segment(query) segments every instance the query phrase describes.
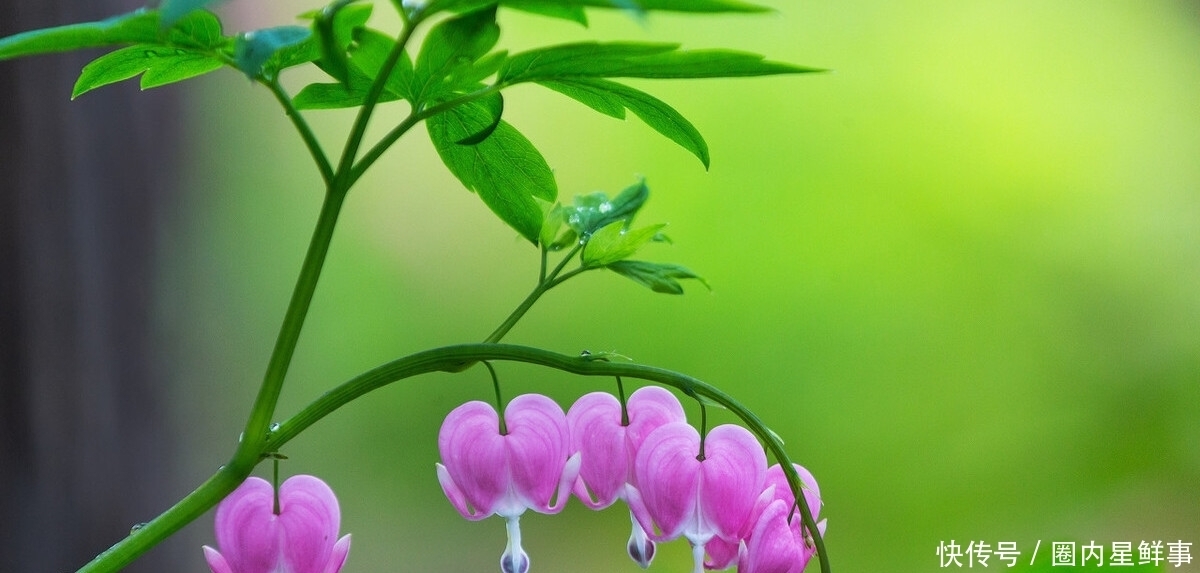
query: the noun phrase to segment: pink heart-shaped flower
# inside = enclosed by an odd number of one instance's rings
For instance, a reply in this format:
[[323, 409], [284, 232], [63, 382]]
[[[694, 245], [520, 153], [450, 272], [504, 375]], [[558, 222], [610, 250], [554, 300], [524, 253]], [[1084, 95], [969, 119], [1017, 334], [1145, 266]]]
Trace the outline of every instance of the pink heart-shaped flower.
[[340, 523], [340, 509], [332, 490], [321, 480], [312, 476], [298, 475], [284, 481], [279, 492], [279, 514], [274, 513], [274, 491], [270, 483], [256, 477], [249, 478], [218, 505], [215, 523], [217, 544], [221, 551], [204, 546], [205, 557], [213, 573], [338, 573], [347, 558], [350, 542], [350, 535], [336, 539]]

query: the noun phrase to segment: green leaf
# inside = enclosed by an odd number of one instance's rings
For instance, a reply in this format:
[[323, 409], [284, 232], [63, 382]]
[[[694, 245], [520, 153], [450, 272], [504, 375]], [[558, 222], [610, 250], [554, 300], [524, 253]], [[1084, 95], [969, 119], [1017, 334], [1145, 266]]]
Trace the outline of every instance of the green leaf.
[[582, 237], [588, 237], [598, 230], [612, 223], [620, 221], [626, 229], [635, 215], [649, 197], [649, 190], [644, 181], [644, 179], [628, 187], [611, 200], [604, 192], [598, 192], [576, 196], [573, 201], [573, 205], [562, 207], [565, 222]]
[[[356, 69], [350, 69], [347, 83], [317, 83], [311, 84], [302, 89], [293, 99], [293, 103], [297, 109], [303, 110], [312, 109], [336, 109], [361, 106], [372, 84], [372, 80]], [[380, 103], [399, 100], [400, 96], [385, 89], [379, 98]]]
[[86, 92], [99, 87], [128, 79], [143, 73], [141, 87], [146, 89], [184, 80], [216, 70], [223, 66], [222, 61], [207, 54], [178, 48], [137, 45], [120, 49], [100, 57], [85, 66], [73, 89], [72, 98], [76, 98]]
[[[357, 42], [352, 48], [350, 55], [350, 62], [370, 80], [378, 76], [389, 55], [396, 45], [395, 40], [384, 33], [365, 27], [359, 32]], [[387, 92], [411, 101], [413, 97], [413, 64], [405, 52], [400, 57], [388, 78], [384, 88]]]
[[609, 91], [580, 80], [544, 80], [536, 83], [563, 94], [605, 115], [619, 119], [625, 119], [627, 109], [621, 98]]
[[[710, 164], [709, 150], [706, 142], [695, 126], [668, 104], [646, 93], [612, 81], [588, 78], [572, 80], [542, 81], [538, 83], [583, 103], [604, 114], [623, 119], [625, 109], [632, 111], [649, 126], [695, 155], [707, 169]], [[621, 112], [613, 113], [619, 108]]]
[[470, 69], [471, 65], [491, 50], [498, 41], [500, 30], [495, 21], [495, 5], [446, 20], [431, 29], [424, 42], [415, 64], [413, 86], [414, 103], [418, 105], [432, 100], [441, 95], [452, 93], [464, 83], [461, 72]]
[[[312, 35], [312, 31], [308, 28], [297, 26], [282, 26], [246, 32], [236, 39], [234, 59], [237, 67], [251, 79], [261, 76], [272, 76], [280, 70], [295, 64], [298, 60], [310, 61], [319, 55], [310, 50], [304, 55], [290, 53], [289, 49], [303, 46]], [[275, 59], [270, 66], [268, 62]]]
[[434, 145], [446, 166], [468, 189], [477, 193], [493, 212], [527, 239], [536, 244], [542, 228], [543, 212], [535, 198], [553, 202], [557, 194], [557, 187], [552, 173], [544, 158], [528, 140], [507, 122], [499, 121], [492, 134], [477, 145], [463, 145], [456, 143], [485, 130], [493, 120], [492, 112], [483, 104], [473, 101], [427, 119], [427, 128]]
[[162, 19], [161, 24], [164, 26], [170, 26], [196, 10], [200, 9], [213, 2], [213, 0], [162, 0], [159, 10], [160, 10]]
[[511, 8], [534, 14], [567, 20], [586, 26], [588, 25], [588, 20], [583, 6], [564, 2], [557, 0], [502, 0], [501, 4], [505, 7]]
[[478, 132], [455, 142], [461, 145], [475, 145], [480, 143], [487, 139], [496, 129], [501, 121], [504, 107], [504, 101], [500, 93], [498, 92], [481, 99], [479, 103], [492, 118], [491, 122]]
[[317, 12], [314, 16], [314, 33], [321, 52], [320, 60], [322, 69], [341, 82], [348, 82], [349, 66], [346, 50], [353, 40], [354, 30], [364, 27], [374, 7], [370, 4], [349, 5], [359, 0], [336, 0], [336, 1]]
[[[715, 13], [720, 12], [768, 12], [770, 8], [733, 0], [499, 0], [502, 5], [550, 16], [561, 17], [555, 10], [560, 10], [563, 15], [568, 10], [581, 10], [586, 7], [629, 10], [637, 12], [656, 11], [699, 12]], [[433, 0], [423, 9], [426, 14], [442, 11], [462, 12], [475, 9], [495, 2], [498, 0]], [[586, 25], [586, 21], [581, 21], [573, 17], [567, 18]]]
[[223, 35], [221, 22], [217, 16], [211, 12], [204, 10], [197, 10], [180, 19], [167, 33], [163, 43], [178, 47], [202, 50], [214, 50], [227, 48], [233, 40]]
[[677, 279], [694, 279], [700, 281], [706, 288], [709, 284], [702, 278], [683, 266], [672, 264], [657, 263], [631, 260], [622, 260], [607, 265], [607, 268], [641, 284], [656, 292], [668, 294], [683, 294], [683, 288]]
[[624, 221], [614, 221], [592, 234], [587, 241], [582, 254], [582, 260], [585, 267], [602, 267], [622, 260], [634, 254], [654, 237], [666, 224], [660, 224], [643, 227], [636, 229], [628, 229]]
[[0, 39], [0, 60], [30, 55], [70, 51], [79, 49], [126, 44], [157, 42], [160, 33], [158, 12], [152, 10], [140, 9], [135, 11], [96, 22], [82, 23], [29, 31]]
[[611, 70], [626, 69], [632, 59], [648, 57], [677, 50], [680, 45], [668, 43], [616, 42], [605, 43], [583, 42], [546, 47], [511, 55], [500, 71], [500, 82], [508, 84], [531, 81], [569, 77], [598, 77], [607, 76]]
[[706, 50], [680, 51], [677, 44], [626, 42], [600, 43], [588, 42], [550, 46], [512, 55], [500, 72], [500, 81], [509, 85], [522, 82], [587, 77], [616, 77], [669, 79], [761, 76], [790, 73], [809, 73], [823, 70], [764, 60], [762, 55], [728, 50]]
[[547, 202], [543, 206], [543, 221], [539, 236], [538, 243], [544, 247], [548, 248], [555, 240], [564, 222], [563, 210], [560, 204]]
[[733, 0], [555, 0], [559, 3], [564, 5], [633, 10], [641, 12], [648, 11], [667, 11], [705, 13], [732, 12], [744, 12], [748, 13], [772, 11], [770, 8]]

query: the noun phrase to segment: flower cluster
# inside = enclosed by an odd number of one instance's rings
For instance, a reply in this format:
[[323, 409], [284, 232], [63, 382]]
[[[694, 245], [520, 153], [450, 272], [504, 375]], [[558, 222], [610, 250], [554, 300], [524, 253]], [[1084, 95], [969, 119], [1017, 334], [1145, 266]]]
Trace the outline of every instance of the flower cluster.
[[[508, 542], [500, 561], [502, 573], [527, 573], [530, 559], [521, 547], [519, 517], [528, 509], [547, 514], [561, 512], [569, 491], [590, 509], [603, 509], [623, 499], [631, 511], [633, 530], [626, 550], [642, 568], [650, 566], [656, 543], [684, 537], [693, 549], [695, 573], [737, 565], [740, 573], [800, 573], [816, 551], [794, 508], [795, 500], [779, 465], [768, 468], [764, 451], [750, 431], [735, 425], [716, 426], [704, 437], [686, 422], [683, 408], [673, 394], [659, 387], [645, 387], [633, 393], [625, 406], [606, 392], [583, 395], [566, 413], [552, 399], [532, 393], [516, 397], [506, 406], [503, 421], [491, 405], [472, 400], [449, 413], [438, 435], [442, 463], [436, 464], [438, 478], [453, 507], [466, 518], [477, 521], [496, 514], [507, 520]], [[805, 486], [805, 500], [816, 516], [821, 502], [815, 480], [803, 467], [794, 466]]]

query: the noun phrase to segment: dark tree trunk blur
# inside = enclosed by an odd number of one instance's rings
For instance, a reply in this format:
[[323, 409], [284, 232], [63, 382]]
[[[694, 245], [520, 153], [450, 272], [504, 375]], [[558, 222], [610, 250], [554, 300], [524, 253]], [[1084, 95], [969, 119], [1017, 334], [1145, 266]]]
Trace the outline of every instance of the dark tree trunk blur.
[[[41, 56], [0, 63], [0, 561], [5, 571], [52, 572], [75, 570], [125, 535], [133, 524], [150, 519], [181, 494], [179, 485], [169, 483], [175, 430], [167, 422], [167, 395], [155, 358], [160, 354], [151, 319], [156, 222], [173, 195], [178, 108], [173, 89], [139, 93], [136, 82], [107, 87], [70, 102], [71, 87], [82, 65], [98, 53]], [[138, 7], [137, 0], [0, 0], [0, 37], [35, 28], [104, 18]], [[179, 549], [168, 544], [143, 557], [130, 571], [181, 571]], [[196, 547], [187, 560], [200, 560]]]

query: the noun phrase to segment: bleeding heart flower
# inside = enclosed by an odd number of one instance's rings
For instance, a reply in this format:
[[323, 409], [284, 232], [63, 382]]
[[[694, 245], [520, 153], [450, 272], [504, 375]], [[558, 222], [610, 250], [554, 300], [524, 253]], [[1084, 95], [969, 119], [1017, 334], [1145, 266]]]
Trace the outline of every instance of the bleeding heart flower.
[[667, 541], [682, 536], [692, 543], [695, 573], [702, 573], [706, 544], [715, 537], [734, 543], [748, 535], [755, 502], [762, 492], [766, 469], [765, 453], [752, 434], [741, 426], [723, 425], [713, 428], [705, 439], [704, 456], [700, 458], [700, 435], [695, 429], [685, 423], [671, 423], [654, 430], [646, 439], [637, 453], [634, 469], [638, 487], [628, 489], [627, 499], [637, 519], [647, 532], [660, 531], [649, 536], [656, 541]]
[[[753, 530], [739, 544], [716, 539], [707, 546], [710, 559], [706, 566], [712, 569], [724, 569], [737, 560], [740, 573], [800, 573], [816, 552], [815, 546], [803, 526], [798, 510], [793, 510], [795, 499], [780, 465], [776, 464], [767, 469], [764, 492], [756, 504]], [[805, 500], [815, 519], [819, 516], [821, 505], [820, 493], [814, 476], [800, 465], [794, 465], [803, 485]], [[816, 524], [820, 532], [824, 536], [826, 523], [824, 519]]]
[[[623, 497], [627, 484], [637, 487], [632, 470], [638, 449], [653, 430], [668, 423], [685, 421], [686, 417], [681, 404], [671, 392], [656, 386], [648, 386], [635, 391], [627, 401], [626, 410], [628, 417], [627, 424], [622, 425], [622, 409], [617, 399], [610, 394], [601, 392], [590, 393], [579, 398], [566, 413], [571, 440], [571, 449], [581, 454], [580, 474], [574, 483], [573, 494], [590, 509], [603, 509]], [[627, 550], [633, 560], [644, 568], [648, 567], [654, 556], [655, 546], [634, 518]]]
[[335, 541], [340, 523], [340, 511], [335, 495], [322, 480], [312, 476], [298, 475], [285, 481], [279, 489], [279, 514], [274, 513], [275, 499], [273, 487], [263, 479], [252, 476], [221, 502], [216, 512], [215, 531], [220, 552], [208, 546], [202, 547], [212, 573], [338, 573], [347, 558], [350, 545], [350, 534]]
[[439, 434], [439, 450], [444, 464], [437, 464], [437, 475], [444, 492], [457, 511], [469, 520], [480, 520], [494, 514], [506, 518], [508, 533], [508, 545], [501, 559], [501, 569], [506, 573], [525, 573], [529, 567], [529, 560], [520, 543], [519, 518], [527, 508], [542, 513], [558, 513], [568, 497], [569, 484], [575, 480], [579, 470], [579, 454], [571, 454], [565, 414], [557, 404], [545, 396], [528, 394], [514, 398], [505, 409], [506, 434], [501, 434], [498, 414], [489, 404], [477, 401], [469, 402], [453, 410], [444, 421]]

